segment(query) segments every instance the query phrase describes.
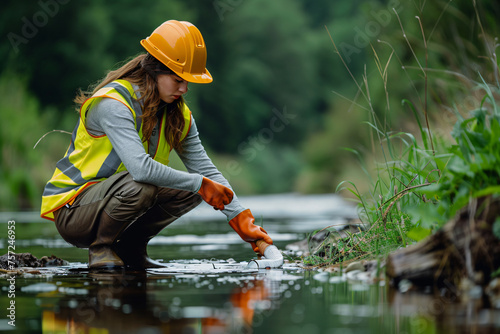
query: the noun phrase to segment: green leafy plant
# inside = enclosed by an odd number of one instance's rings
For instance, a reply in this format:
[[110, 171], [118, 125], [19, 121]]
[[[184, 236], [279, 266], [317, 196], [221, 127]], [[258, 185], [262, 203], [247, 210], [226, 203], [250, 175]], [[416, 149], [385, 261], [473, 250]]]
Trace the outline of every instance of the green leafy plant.
[[[460, 118], [455, 125], [451, 134], [457, 142], [448, 149], [447, 161], [435, 159], [436, 164], [441, 166], [442, 175], [437, 182], [419, 192], [432, 200], [433, 205], [420, 208], [428, 212], [425, 216], [429, 217], [429, 212], [433, 219], [420, 219], [423, 227], [431, 228], [441, 226], [452, 217], [473, 198], [500, 194], [500, 115], [497, 108], [491, 87], [486, 87], [488, 92], [480, 108], [471, 112], [472, 117], [466, 119]], [[485, 104], [487, 100], [491, 103], [489, 109]], [[497, 88], [496, 93], [500, 92]]]

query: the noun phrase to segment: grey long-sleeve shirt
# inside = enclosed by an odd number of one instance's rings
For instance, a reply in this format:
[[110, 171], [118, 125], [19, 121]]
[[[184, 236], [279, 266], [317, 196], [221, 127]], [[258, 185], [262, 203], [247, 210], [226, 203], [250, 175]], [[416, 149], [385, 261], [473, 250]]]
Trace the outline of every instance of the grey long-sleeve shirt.
[[[133, 115], [125, 105], [118, 101], [108, 98], [104, 98], [88, 112], [86, 122], [87, 130], [94, 135], [107, 135], [114, 149], [135, 181], [147, 183], [158, 186], [197, 192], [201, 186], [203, 176], [220, 183], [230, 188], [229, 183], [214, 165], [203, 147], [193, 117], [191, 128], [182, 143], [183, 151], [177, 153], [189, 172], [180, 171], [167, 166], [154, 160], [145, 150], [135, 127]], [[245, 210], [235, 194], [232, 202], [222, 211], [229, 221], [241, 212]], [[150, 151], [154, 153], [154, 148], [150, 147]], [[156, 140], [150, 141], [156, 143]]]

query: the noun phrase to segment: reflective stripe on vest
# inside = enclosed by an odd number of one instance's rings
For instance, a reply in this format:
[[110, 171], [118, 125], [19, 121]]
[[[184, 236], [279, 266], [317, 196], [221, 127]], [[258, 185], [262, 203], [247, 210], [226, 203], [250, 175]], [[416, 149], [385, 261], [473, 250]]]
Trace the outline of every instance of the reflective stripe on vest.
[[[100, 89], [90, 98], [86, 100], [80, 109], [80, 117], [72, 134], [70, 145], [64, 156], [56, 165], [56, 169], [52, 177], [48, 182], [45, 187], [42, 199], [41, 217], [54, 221], [53, 212], [70, 202], [89, 185], [102, 181], [117, 173], [126, 169], [106, 135], [96, 136], [89, 133], [85, 126], [88, 111], [104, 98], [112, 98], [124, 104], [133, 114], [136, 129], [142, 142], [143, 138], [142, 127], [142, 109], [132, 86], [127, 80], [116, 80]], [[166, 165], [168, 164], [171, 148], [165, 137], [166, 111], [160, 119], [158, 141], [155, 152], [149, 152], [148, 141], [143, 142], [144, 149], [155, 160]], [[185, 138], [191, 126], [191, 112], [184, 103], [182, 111], [185, 123], [182, 133], [181, 140]]]

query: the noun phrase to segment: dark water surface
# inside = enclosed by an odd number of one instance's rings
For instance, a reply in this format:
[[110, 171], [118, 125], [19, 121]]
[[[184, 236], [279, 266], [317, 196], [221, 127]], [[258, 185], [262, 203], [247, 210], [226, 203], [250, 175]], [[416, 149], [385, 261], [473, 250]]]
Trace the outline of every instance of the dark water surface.
[[[310, 333], [500, 333], [500, 311], [484, 307], [481, 298], [458, 298], [446, 290], [433, 294], [402, 293], [388, 287], [385, 282], [374, 284], [359, 280], [359, 276], [339, 277], [329, 273], [302, 269], [289, 262], [283, 269], [223, 272], [210, 270], [210, 266], [243, 268], [244, 263], [254, 257], [253, 251], [229, 228], [223, 217], [215, 220], [189, 218], [175, 223], [153, 239], [148, 249], [150, 256], [178, 266], [185, 265], [186, 271], [108, 272], [90, 272], [86, 269], [87, 251], [74, 248], [62, 241], [51, 223], [28, 223], [16, 222], [16, 252], [32, 252], [37, 257], [53, 254], [70, 262], [66, 267], [40, 270], [41, 274], [26, 274], [15, 279], [15, 299], [8, 296], [10, 286], [4, 275], [0, 280], [0, 331], [18, 333]], [[342, 217], [325, 217], [292, 219], [273, 217], [265, 219], [264, 225], [280, 249], [284, 249], [286, 244], [305, 238], [307, 233], [332, 222], [342, 224]], [[7, 244], [7, 224], [0, 224], [0, 247], [6, 254]], [[15, 300], [15, 327], [10, 326], [7, 307]]]

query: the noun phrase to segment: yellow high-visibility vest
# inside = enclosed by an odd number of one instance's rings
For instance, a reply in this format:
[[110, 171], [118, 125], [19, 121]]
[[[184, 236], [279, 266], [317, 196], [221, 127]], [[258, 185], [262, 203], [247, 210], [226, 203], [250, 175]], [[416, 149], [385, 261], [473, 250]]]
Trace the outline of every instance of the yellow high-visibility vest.
[[[54, 221], [54, 212], [63, 206], [74, 201], [77, 195], [90, 185], [104, 180], [115, 174], [127, 170], [114, 150], [111, 143], [106, 135], [96, 136], [89, 133], [85, 125], [87, 112], [103, 98], [112, 98], [126, 105], [134, 117], [136, 129], [142, 141], [143, 140], [142, 109], [131, 83], [125, 80], [115, 80], [99, 90], [81, 106], [79, 120], [72, 134], [71, 142], [63, 158], [56, 164], [56, 168], [52, 177], [45, 186], [42, 198], [41, 217]], [[149, 152], [148, 141], [143, 141], [144, 149], [155, 160], [166, 165], [168, 164], [171, 148], [165, 137], [166, 112], [164, 112], [159, 125], [158, 141], [155, 152]], [[182, 132], [181, 141], [185, 138], [191, 126], [191, 112], [185, 103], [182, 108], [185, 124]]]

